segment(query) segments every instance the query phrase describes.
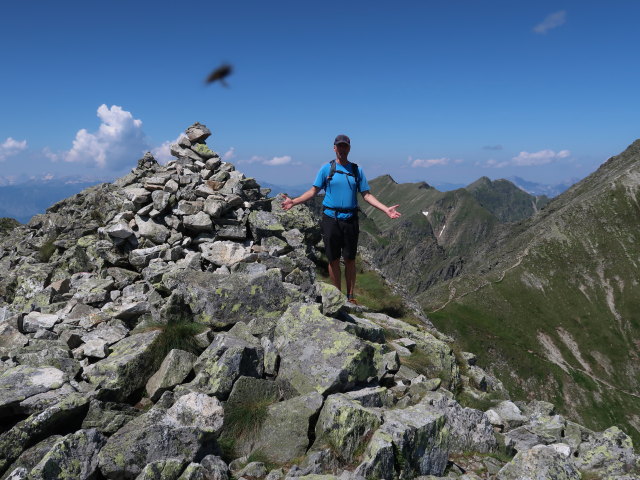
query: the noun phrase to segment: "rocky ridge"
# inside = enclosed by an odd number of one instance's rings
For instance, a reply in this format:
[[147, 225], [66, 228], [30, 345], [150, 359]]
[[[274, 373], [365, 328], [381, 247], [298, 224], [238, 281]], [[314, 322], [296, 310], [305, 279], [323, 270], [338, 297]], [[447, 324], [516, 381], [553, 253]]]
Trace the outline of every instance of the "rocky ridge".
[[[450, 339], [426, 325], [413, 325], [388, 316], [345, 305], [345, 297], [333, 287], [316, 280], [313, 260], [320, 233], [308, 209], [302, 206], [285, 213], [252, 178], [247, 178], [205, 145], [211, 131], [195, 123], [171, 150], [176, 159], [162, 167], [147, 153], [131, 173], [111, 184], [98, 185], [60, 202], [0, 239], [0, 473], [3, 479], [163, 479], [402, 478], [528, 478], [579, 479], [582, 473], [618, 480], [637, 478], [637, 461], [630, 438], [615, 427], [595, 433], [556, 414], [553, 405], [545, 402], [511, 402], [501, 383], [477, 366], [473, 353], [455, 353]], [[462, 396], [487, 405], [481, 410], [460, 405]], [[418, 358], [420, 368], [409, 368], [406, 360]]]

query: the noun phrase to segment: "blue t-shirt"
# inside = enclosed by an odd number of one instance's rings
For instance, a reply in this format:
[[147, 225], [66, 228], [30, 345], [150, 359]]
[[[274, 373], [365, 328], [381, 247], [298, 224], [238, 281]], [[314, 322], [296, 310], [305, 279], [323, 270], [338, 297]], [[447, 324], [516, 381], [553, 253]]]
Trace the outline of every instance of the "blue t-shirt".
[[[345, 168], [336, 161], [336, 170], [328, 186], [326, 185], [331, 168], [330, 162], [321, 167], [313, 184], [316, 187], [325, 190], [324, 206], [345, 209], [350, 209], [358, 207], [357, 198], [357, 192], [368, 192], [370, 189], [363, 171], [358, 166], [358, 186], [355, 185], [356, 179], [353, 175], [353, 165], [350, 161]], [[337, 216], [338, 219], [346, 219], [351, 217], [356, 212], [338, 212], [325, 208], [324, 213], [332, 217]], [[341, 171], [351, 173], [351, 175], [337, 173]]]

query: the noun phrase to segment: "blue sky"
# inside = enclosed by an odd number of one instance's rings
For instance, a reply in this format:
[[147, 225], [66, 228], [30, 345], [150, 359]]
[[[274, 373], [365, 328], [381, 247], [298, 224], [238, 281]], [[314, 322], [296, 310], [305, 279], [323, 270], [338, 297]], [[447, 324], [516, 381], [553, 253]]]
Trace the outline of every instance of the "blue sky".
[[[547, 184], [585, 176], [640, 137], [640, 111], [638, 46], [640, 42], [640, 1], [483, 1], [313, 2], [295, 1], [179, 2], [120, 0], [89, 2], [35, 0], [3, 3], [0, 18], [0, 50], [3, 66], [0, 82], [0, 177], [81, 175], [107, 178], [125, 174], [146, 149], [166, 159], [166, 146], [195, 120], [205, 124], [214, 132], [207, 143], [246, 174], [271, 183], [294, 185], [311, 183], [319, 166], [333, 157], [332, 142], [336, 134], [345, 133], [353, 139], [350, 159], [361, 165], [370, 179], [389, 172], [399, 182], [469, 183], [483, 175], [494, 179], [515, 176]], [[204, 78], [223, 61], [234, 65], [229, 87], [204, 84]]]

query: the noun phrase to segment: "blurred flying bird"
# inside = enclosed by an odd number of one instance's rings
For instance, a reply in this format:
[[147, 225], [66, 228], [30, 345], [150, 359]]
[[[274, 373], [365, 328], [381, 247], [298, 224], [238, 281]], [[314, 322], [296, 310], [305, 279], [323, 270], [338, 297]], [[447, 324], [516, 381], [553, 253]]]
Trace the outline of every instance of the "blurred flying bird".
[[229, 64], [223, 64], [215, 69], [208, 77], [205, 82], [206, 84], [212, 83], [218, 80], [226, 87], [230, 86], [223, 80], [232, 73], [232, 66]]

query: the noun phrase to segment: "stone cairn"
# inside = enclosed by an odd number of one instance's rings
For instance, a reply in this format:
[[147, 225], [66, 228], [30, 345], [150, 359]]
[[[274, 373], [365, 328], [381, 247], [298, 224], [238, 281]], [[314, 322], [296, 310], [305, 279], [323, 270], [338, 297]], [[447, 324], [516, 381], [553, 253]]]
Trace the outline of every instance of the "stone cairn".
[[[313, 258], [320, 238], [317, 221], [303, 205], [286, 212], [253, 179], [246, 177], [205, 145], [211, 131], [196, 122], [170, 151], [177, 158], [161, 167], [148, 152], [132, 172], [113, 183], [95, 186], [58, 203], [0, 239], [0, 478], [5, 479], [270, 479], [296, 478], [319, 479], [409, 478], [512, 479], [523, 478], [580, 479], [581, 473], [618, 480], [637, 478], [637, 461], [630, 438], [615, 427], [596, 433], [568, 420], [546, 402], [511, 402], [500, 382], [477, 366], [471, 352], [455, 358], [451, 339], [427, 326], [414, 326], [389, 316], [346, 307], [344, 296], [333, 287], [316, 280]], [[466, 397], [490, 406], [484, 410], [464, 407], [456, 400]]]

